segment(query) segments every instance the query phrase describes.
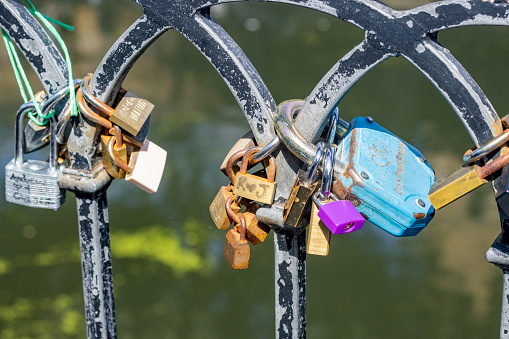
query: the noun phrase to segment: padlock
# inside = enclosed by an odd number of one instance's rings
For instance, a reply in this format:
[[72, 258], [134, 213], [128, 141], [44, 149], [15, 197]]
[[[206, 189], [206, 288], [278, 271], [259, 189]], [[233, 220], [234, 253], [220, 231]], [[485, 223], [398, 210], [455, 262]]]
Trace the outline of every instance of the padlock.
[[220, 167], [221, 171], [226, 174], [226, 169], [227, 163], [231, 156], [235, 153], [239, 151], [247, 150], [256, 146], [255, 142], [256, 142], [253, 134], [251, 130], [250, 131], [245, 134], [245, 135], [241, 137], [231, 149], [223, 161]]
[[[311, 254], [324, 256], [328, 255], [330, 246], [331, 232], [320, 219], [318, 215], [319, 209], [315, 202], [312, 202], [312, 207], [308, 232], [306, 253]], [[333, 162], [334, 158], [332, 153], [329, 152], [327, 161], [324, 160], [322, 180], [322, 192], [327, 192], [327, 197], [329, 194], [330, 186], [333, 176]], [[325, 146], [323, 142], [318, 142], [318, 150], [310, 167], [318, 167], [324, 157], [324, 148]], [[311, 169], [311, 175], [317, 169]]]
[[249, 242], [254, 245], [262, 244], [270, 232], [271, 228], [267, 225], [259, 221], [256, 217], [256, 212], [260, 206], [256, 203], [252, 203], [247, 206], [246, 210], [243, 214], [245, 218], [246, 224], [246, 237]]
[[32, 103], [22, 105], [16, 116], [15, 141], [15, 157], [5, 168], [5, 181], [6, 201], [32, 207], [44, 208], [58, 210], [65, 201], [66, 197], [66, 191], [58, 186], [58, 177], [65, 165], [58, 165], [58, 146], [54, 137], [56, 130], [56, 119], [54, 116], [50, 118], [51, 136], [50, 141], [50, 151], [49, 162], [34, 160], [23, 161], [23, 121], [26, 113], [33, 107]]
[[328, 228], [333, 234], [344, 234], [353, 232], [362, 228], [365, 220], [364, 218], [357, 210], [350, 201], [344, 200], [339, 200], [332, 192], [328, 198], [323, 198], [322, 192], [316, 192], [313, 197], [313, 201], [319, 209], [317, 214], [320, 219]]
[[232, 188], [230, 184], [229, 186], [222, 186], [213, 201], [209, 208], [210, 214], [217, 228], [220, 229], [227, 230], [230, 226], [233, 220], [228, 214], [226, 206], [230, 206], [231, 211], [235, 214], [239, 213], [241, 208], [237, 203], [227, 203], [228, 198], [232, 197], [235, 198], [235, 197], [231, 192]]
[[313, 200], [308, 232], [306, 252], [309, 254], [327, 256], [329, 252], [331, 236], [331, 231], [327, 227], [320, 219], [318, 215], [319, 208]]
[[261, 148], [251, 148], [250, 150], [246, 151], [243, 157], [241, 169], [239, 171], [235, 176], [233, 191], [233, 194], [255, 201], [266, 204], [272, 204], [274, 199], [276, 183], [274, 182], [275, 176], [275, 163], [273, 155], [268, 155], [269, 163], [268, 178], [266, 179], [249, 174], [246, 173], [250, 157], [258, 152]]
[[[106, 125], [103, 118], [96, 115], [83, 101], [80, 109], [84, 110], [84, 116], [110, 130], [112, 122], [128, 133], [123, 133], [124, 140], [138, 147], [142, 147], [146, 139], [148, 132], [151, 111], [155, 106], [147, 101], [138, 97], [133, 92], [127, 92], [115, 109], [103, 103], [89, 92], [88, 85], [93, 75], [90, 74], [83, 78], [80, 89], [80, 95], [87, 99], [87, 101], [108, 117]], [[77, 96], [78, 105], [82, 97]]]
[[334, 184], [333, 191], [337, 196], [344, 196], [344, 192], [336, 192], [337, 188], [344, 188], [358, 199], [356, 208], [367, 220], [395, 236], [412, 236], [418, 234], [433, 218], [435, 210], [428, 198], [428, 193], [434, 181], [434, 171], [419, 151], [376, 123], [370, 118], [357, 117], [350, 124], [350, 129], [338, 146], [336, 161], [344, 165], [341, 173], [336, 172], [336, 180], [340, 181], [341, 185]]
[[299, 170], [297, 177], [296, 183], [286, 204], [284, 216], [285, 225], [292, 227], [298, 227], [301, 220], [304, 214], [309, 201], [313, 195], [318, 185], [318, 182], [313, 180], [319, 165], [322, 161], [325, 145], [322, 141], [317, 144], [318, 148], [312, 163], [309, 167], [307, 172]]
[[247, 240], [246, 239], [246, 221], [243, 215], [239, 213], [240, 224], [236, 225], [234, 229], [230, 229], [227, 233], [225, 241], [224, 255], [226, 259], [233, 269], [247, 269], [249, 264], [250, 252], [250, 248]]
[[145, 143], [141, 149], [132, 151], [129, 161], [129, 165], [127, 165], [118, 159], [115, 154], [114, 149], [116, 142], [116, 138], [111, 138], [108, 144], [108, 154], [113, 162], [120, 168], [126, 171], [126, 175], [125, 180], [140, 188], [148, 193], [155, 193], [158, 189], [161, 180], [165, 165], [167, 153], [165, 150], [146, 139]]
[[480, 186], [489, 181], [486, 178], [498, 171], [509, 162], [509, 153], [508, 149], [504, 147], [506, 153], [498, 158], [481, 167], [474, 164], [465, 164], [458, 169], [448, 174], [434, 183], [429, 192], [429, 199], [435, 208], [435, 209], [439, 209], [443, 207]]
[[[116, 179], [121, 179], [125, 178], [126, 174], [125, 170], [120, 168], [113, 162], [112, 162], [108, 153], [108, 146], [109, 142], [112, 137], [116, 138], [115, 147], [114, 145], [113, 150], [117, 158], [124, 163], [127, 163], [128, 159], [127, 152], [127, 148], [126, 144], [122, 140], [122, 134], [118, 126], [115, 130], [115, 136], [109, 135], [110, 136], [101, 135], [102, 157], [103, 166], [110, 176]], [[117, 145], [121, 144], [120, 147]]]

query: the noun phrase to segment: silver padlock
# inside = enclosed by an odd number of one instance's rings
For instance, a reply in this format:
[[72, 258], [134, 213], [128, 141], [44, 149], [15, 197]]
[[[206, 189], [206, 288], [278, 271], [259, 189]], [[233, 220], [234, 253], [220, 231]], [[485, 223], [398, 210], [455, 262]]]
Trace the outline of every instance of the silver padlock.
[[16, 115], [15, 132], [15, 157], [5, 168], [5, 179], [6, 201], [30, 207], [44, 208], [58, 210], [65, 201], [66, 197], [66, 191], [60, 188], [57, 181], [58, 177], [64, 166], [59, 166], [57, 151], [58, 147], [55, 137], [57, 123], [55, 115], [50, 118], [50, 151], [49, 162], [37, 160], [31, 160], [23, 161], [23, 123], [25, 115], [30, 111], [34, 109], [34, 103], [28, 103], [21, 106]]

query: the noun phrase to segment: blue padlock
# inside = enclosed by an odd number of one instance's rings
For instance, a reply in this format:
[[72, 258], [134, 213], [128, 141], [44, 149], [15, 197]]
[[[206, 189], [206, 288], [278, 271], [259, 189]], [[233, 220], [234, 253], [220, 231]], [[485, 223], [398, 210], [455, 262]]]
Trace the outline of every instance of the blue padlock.
[[348, 190], [360, 200], [360, 205], [356, 208], [371, 222], [391, 234], [399, 237], [416, 235], [431, 221], [435, 213], [434, 208], [428, 198], [428, 193], [435, 179], [434, 171], [419, 151], [381, 126], [374, 122], [372, 118], [359, 117], [352, 120], [348, 132], [341, 140], [337, 149], [336, 160], [346, 165], [344, 172], [336, 177]]

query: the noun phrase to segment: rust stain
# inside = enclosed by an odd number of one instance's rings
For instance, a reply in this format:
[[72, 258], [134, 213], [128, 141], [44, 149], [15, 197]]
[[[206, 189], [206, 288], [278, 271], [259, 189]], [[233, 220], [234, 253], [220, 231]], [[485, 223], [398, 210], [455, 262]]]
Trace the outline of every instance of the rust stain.
[[351, 193], [343, 184], [340, 180], [335, 180], [333, 184], [332, 190], [335, 195], [338, 196], [339, 199], [343, 200], [347, 200], [351, 202], [354, 207], [358, 207], [360, 205], [361, 201], [358, 197]]
[[424, 213], [413, 213], [414, 218], [417, 220], [424, 218], [427, 215]]

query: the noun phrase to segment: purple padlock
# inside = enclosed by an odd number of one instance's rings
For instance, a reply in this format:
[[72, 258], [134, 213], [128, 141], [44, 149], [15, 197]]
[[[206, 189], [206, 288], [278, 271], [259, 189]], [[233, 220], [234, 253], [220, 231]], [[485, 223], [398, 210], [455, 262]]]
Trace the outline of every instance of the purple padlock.
[[322, 222], [326, 225], [333, 234], [344, 234], [353, 232], [362, 228], [365, 220], [363, 216], [357, 210], [349, 200], [340, 200], [332, 193], [329, 194], [329, 198], [334, 200], [326, 203], [321, 204], [319, 197], [324, 197], [320, 192], [316, 192], [313, 197], [313, 201], [319, 206], [318, 216]]

